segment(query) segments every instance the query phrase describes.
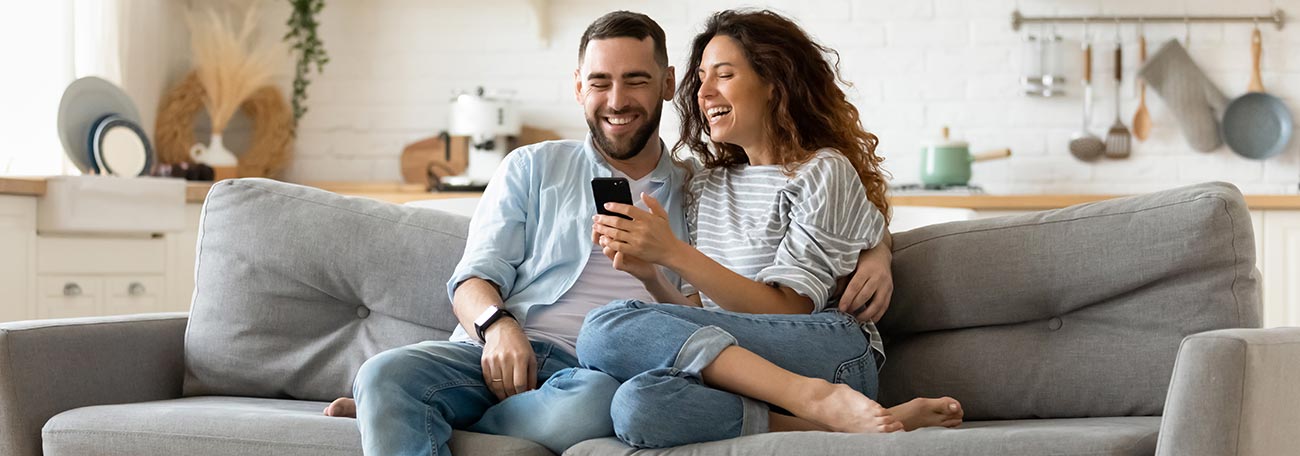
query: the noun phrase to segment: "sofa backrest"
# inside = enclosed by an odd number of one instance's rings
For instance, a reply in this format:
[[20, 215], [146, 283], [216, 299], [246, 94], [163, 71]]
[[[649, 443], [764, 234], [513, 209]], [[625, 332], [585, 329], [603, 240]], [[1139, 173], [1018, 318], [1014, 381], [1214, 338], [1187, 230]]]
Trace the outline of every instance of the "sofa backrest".
[[448, 301], [445, 283], [463, 252], [468, 225], [466, 217], [423, 208], [400, 206], [363, 198], [347, 197], [312, 188], [261, 179], [240, 179], [217, 182], [204, 203], [197, 246], [196, 282], [185, 346], [186, 373], [183, 392], [187, 395], [225, 395], [327, 400], [350, 394], [353, 377], [364, 360], [386, 349], [427, 340], [445, 340], [457, 324]]
[[1161, 414], [1180, 340], [1191, 334], [1215, 329], [1260, 326], [1260, 294], [1250, 216], [1241, 193], [1229, 184], [1213, 183], [1029, 214], [935, 225], [895, 234], [893, 275], [896, 288], [890, 309], [879, 325], [886, 339], [887, 360], [881, 374], [882, 402], [891, 405], [919, 396], [952, 396], [963, 403], [967, 419], [1006, 419], [1146, 415]]

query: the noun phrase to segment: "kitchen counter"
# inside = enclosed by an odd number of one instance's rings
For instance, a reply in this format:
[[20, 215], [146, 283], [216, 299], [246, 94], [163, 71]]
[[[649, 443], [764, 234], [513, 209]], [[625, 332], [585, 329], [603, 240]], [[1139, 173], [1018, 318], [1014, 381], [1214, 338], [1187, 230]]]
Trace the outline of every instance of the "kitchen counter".
[[43, 195], [46, 190], [46, 181], [42, 178], [26, 178], [0, 177], [0, 195], [37, 196]]
[[[1045, 210], [1120, 197], [1126, 195], [1084, 194], [985, 195], [951, 195], [904, 194], [889, 196], [893, 205], [965, 208], [980, 210]], [[427, 192], [418, 184], [359, 182], [316, 182], [305, 184], [346, 195], [363, 196], [396, 203], [420, 200], [479, 196], [471, 192]], [[1300, 209], [1300, 195], [1244, 195], [1251, 209]]]
[[[982, 195], [951, 195], [903, 194], [890, 196], [893, 205], [965, 208], [980, 210], [1046, 210], [1114, 198], [1122, 195], [1088, 194]], [[419, 200], [471, 197], [479, 196], [474, 192], [426, 192], [421, 185], [390, 182], [310, 182], [305, 184], [345, 195], [360, 196], [399, 204]], [[45, 191], [45, 180], [40, 178], [12, 178], [0, 177], [0, 195], [15, 195], [42, 196]], [[1259, 210], [1272, 209], [1300, 209], [1300, 195], [1246, 195], [1245, 199], [1251, 209]], [[187, 202], [202, 203], [212, 183], [190, 183], [187, 187]]]
[[[1047, 210], [1120, 197], [1128, 195], [1084, 194], [1045, 194], [1023, 195], [983, 195], [891, 195], [890, 200], [894, 205], [905, 206], [921, 206], [963, 208], [979, 210]], [[1300, 209], [1300, 195], [1248, 195], [1244, 196], [1251, 210], [1277, 209]]]

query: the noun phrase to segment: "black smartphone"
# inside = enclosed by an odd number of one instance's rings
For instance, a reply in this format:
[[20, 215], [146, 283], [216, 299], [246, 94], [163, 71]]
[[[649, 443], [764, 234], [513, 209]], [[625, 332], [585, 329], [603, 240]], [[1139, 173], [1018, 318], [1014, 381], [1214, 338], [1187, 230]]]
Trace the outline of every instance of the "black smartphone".
[[618, 177], [603, 178], [603, 177], [592, 178], [591, 184], [597, 211], [598, 214], [615, 216], [630, 220], [632, 219], [627, 216], [609, 211], [605, 209], [604, 204], [611, 202], [633, 205], [629, 184], [626, 178]]

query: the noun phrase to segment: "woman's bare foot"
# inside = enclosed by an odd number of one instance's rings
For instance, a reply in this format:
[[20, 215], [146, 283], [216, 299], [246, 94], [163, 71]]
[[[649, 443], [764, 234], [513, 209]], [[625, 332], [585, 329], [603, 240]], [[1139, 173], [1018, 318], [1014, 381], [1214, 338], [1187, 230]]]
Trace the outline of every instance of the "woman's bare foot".
[[809, 379], [813, 381], [805, 388], [801, 388], [805, 393], [805, 398], [794, 408], [786, 408], [797, 416], [829, 430], [837, 432], [860, 433], [884, 433], [900, 431], [905, 427], [882, 406], [859, 392], [844, 384], [834, 384], [818, 379]]
[[902, 423], [906, 431], [911, 431], [923, 427], [941, 426], [951, 428], [961, 424], [964, 413], [959, 402], [949, 397], [937, 398], [917, 398], [889, 409], [892, 416]]
[[356, 404], [354, 400], [350, 398], [343, 397], [335, 400], [324, 409], [324, 416], [341, 417], [356, 418]]

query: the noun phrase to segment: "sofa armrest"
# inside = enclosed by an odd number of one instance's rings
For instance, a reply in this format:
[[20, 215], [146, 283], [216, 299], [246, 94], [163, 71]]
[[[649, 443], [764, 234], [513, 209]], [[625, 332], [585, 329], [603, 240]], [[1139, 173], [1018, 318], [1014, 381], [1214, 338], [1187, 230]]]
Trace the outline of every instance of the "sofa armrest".
[[1296, 432], [1295, 423], [1300, 422], [1300, 389], [1295, 385], [1300, 376], [1300, 327], [1263, 329], [1227, 329], [1196, 334], [1183, 339], [1176, 361], [1158, 440], [1157, 455], [1164, 456], [1234, 455], [1245, 456], [1287, 454], [1300, 447], [1300, 432]]
[[49, 418], [64, 411], [85, 406], [178, 398], [181, 394], [183, 375], [183, 346], [187, 317], [185, 313], [169, 313], [106, 317], [27, 321], [0, 324], [0, 455], [41, 455], [41, 429]]

